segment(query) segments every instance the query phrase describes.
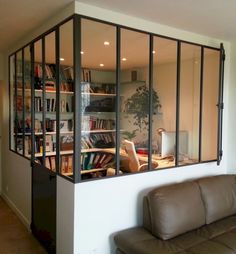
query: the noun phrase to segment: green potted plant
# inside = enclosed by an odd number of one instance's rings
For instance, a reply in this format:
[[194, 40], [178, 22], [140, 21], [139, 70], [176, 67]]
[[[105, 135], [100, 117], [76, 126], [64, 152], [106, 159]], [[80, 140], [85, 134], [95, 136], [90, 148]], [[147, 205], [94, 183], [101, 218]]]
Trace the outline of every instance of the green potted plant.
[[[147, 129], [148, 123], [149, 105], [148, 107], [149, 95], [149, 91], [146, 85], [142, 85], [135, 90], [135, 93], [125, 100], [124, 105], [125, 105], [124, 110], [124, 112], [133, 116], [134, 121], [134, 125], [138, 127], [140, 131], [144, 129]], [[152, 107], [153, 113], [154, 115], [159, 114], [158, 113], [161, 108], [159, 97], [157, 93], [153, 88], [152, 90]]]

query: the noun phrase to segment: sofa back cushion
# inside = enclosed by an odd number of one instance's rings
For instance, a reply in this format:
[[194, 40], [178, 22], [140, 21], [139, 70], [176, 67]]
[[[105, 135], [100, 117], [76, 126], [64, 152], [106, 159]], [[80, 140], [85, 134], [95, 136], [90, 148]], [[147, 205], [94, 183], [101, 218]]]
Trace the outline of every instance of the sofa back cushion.
[[157, 188], [148, 193], [146, 202], [149, 204], [144, 207], [150, 210], [144, 212], [144, 216], [150, 216], [150, 219], [145, 219], [147, 229], [151, 228], [152, 234], [164, 240], [172, 238], [178, 235], [197, 228], [205, 224], [205, 212], [203, 202], [202, 202], [200, 190], [198, 184], [195, 182], [183, 182], [185, 183], [176, 184], [168, 186]]
[[197, 180], [200, 187], [205, 208], [206, 218], [206, 224], [209, 224], [215, 221], [231, 215], [236, 213], [236, 183], [235, 176], [231, 175], [222, 175], [218, 176], [204, 178]]

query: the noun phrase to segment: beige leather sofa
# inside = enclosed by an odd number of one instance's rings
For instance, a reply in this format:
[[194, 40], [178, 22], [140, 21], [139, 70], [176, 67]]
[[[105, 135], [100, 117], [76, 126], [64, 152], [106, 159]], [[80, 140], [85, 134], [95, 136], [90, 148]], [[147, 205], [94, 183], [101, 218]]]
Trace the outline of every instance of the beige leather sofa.
[[231, 254], [236, 253], [236, 179], [235, 175], [223, 175], [219, 176], [209, 177], [187, 182], [166, 186], [154, 189], [144, 198], [143, 223], [143, 227], [132, 228], [123, 231], [116, 234], [114, 239], [117, 246], [116, 254]]

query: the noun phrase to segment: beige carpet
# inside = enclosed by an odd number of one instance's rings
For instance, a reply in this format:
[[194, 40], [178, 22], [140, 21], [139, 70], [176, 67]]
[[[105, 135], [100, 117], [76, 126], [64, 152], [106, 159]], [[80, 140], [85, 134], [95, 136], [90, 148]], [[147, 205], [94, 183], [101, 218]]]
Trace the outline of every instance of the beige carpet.
[[0, 196], [0, 254], [45, 254], [46, 252], [37, 241], [30, 233], [12, 211], [6, 204]]

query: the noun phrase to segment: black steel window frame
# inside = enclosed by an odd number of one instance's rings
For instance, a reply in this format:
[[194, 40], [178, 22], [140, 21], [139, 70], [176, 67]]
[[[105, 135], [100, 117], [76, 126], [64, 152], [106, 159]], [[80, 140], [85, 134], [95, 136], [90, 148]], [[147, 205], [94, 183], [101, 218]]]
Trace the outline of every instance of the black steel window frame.
[[[177, 61], [176, 68], [177, 72], [176, 83], [176, 156], [176, 163], [174, 167], [179, 167], [178, 163], [179, 125], [180, 76], [181, 64], [181, 43], [189, 44], [201, 47], [201, 59], [200, 82], [200, 100], [199, 123], [199, 158], [197, 164], [211, 162], [215, 162], [219, 165], [223, 154], [222, 147], [222, 133], [223, 111], [223, 95], [224, 67], [225, 53], [223, 43], [219, 48], [183, 40], [149, 32], [101, 20], [83, 15], [74, 14], [50, 29], [10, 55], [9, 59], [9, 107], [10, 113], [12, 108], [10, 78], [11, 56], [15, 56], [15, 74], [16, 72], [16, 53], [30, 45], [31, 50], [31, 135], [31, 162], [35, 161], [34, 144], [34, 106], [34, 51], [33, 46], [35, 42], [54, 31], [56, 35], [56, 83], [57, 113], [56, 118], [57, 124], [56, 145], [56, 169], [58, 174], [66, 179], [75, 183], [81, 182], [81, 167], [80, 162], [81, 146], [80, 142], [81, 136], [81, 96], [80, 77], [79, 72], [74, 71], [74, 103], [75, 107], [74, 116], [74, 158], [73, 165], [74, 175], [73, 179], [60, 174], [60, 144], [59, 140], [60, 136], [59, 130], [60, 116], [59, 111], [60, 87], [59, 67], [60, 63], [59, 58], [59, 49], [60, 45], [59, 38], [59, 30], [62, 25], [73, 19], [73, 44], [74, 70], [81, 70], [81, 19], [86, 19], [110, 25], [116, 27], [116, 94], [117, 92], [116, 102], [116, 175], [119, 176], [120, 156], [119, 152], [120, 146], [120, 99], [120, 48], [121, 44], [120, 29], [126, 29], [149, 35], [149, 95], [149, 122], [148, 145], [149, 150], [148, 159], [148, 171], [152, 171], [151, 165], [152, 147], [151, 143], [152, 133], [152, 108], [153, 66], [153, 41], [155, 37], [172, 40], [177, 43]], [[202, 144], [201, 140], [202, 130], [202, 111], [203, 79], [204, 49], [212, 49], [220, 52], [219, 81], [218, 104], [218, 113], [217, 156], [214, 160], [203, 161], [201, 158], [201, 148]], [[9, 150], [29, 159], [25, 154], [19, 154], [16, 149], [17, 142], [15, 142], [15, 151], [11, 147], [12, 133], [9, 132]], [[16, 87], [16, 76], [14, 82], [15, 93], [17, 94]], [[9, 115], [9, 125], [10, 131], [12, 122]], [[85, 180], [86, 181], [96, 180], [105, 178]], [[25, 80], [24, 73], [23, 74], [23, 81]], [[158, 169], [163, 170], [169, 167]], [[181, 165], [181, 167], [186, 166], [190, 165]], [[146, 171], [137, 173], [146, 173]], [[45, 58], [43, 62], [45, 63]], [[45, 157], [45, 148], [44, 155]], [[24, 51], [23, 56], [24, 59]]]

